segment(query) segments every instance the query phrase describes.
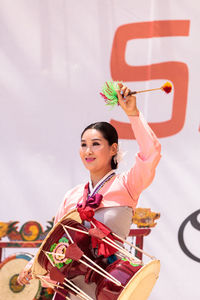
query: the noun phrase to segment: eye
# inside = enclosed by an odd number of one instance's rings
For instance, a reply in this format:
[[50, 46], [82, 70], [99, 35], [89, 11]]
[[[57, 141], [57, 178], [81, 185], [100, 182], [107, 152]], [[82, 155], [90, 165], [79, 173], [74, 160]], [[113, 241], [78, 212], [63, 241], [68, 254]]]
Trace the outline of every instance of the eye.
[[93, 142], [93, 146], [99, 146], [101, 144], [98, 142]]
[[100, 143], [96, 141], [94, 141], [92, 145], [93, 149], [95, 150], [99, 150], [101, 147], [101, 143]]
[[86, 143], [81, 143], [81, 147], [84, 148], [86, 147]]

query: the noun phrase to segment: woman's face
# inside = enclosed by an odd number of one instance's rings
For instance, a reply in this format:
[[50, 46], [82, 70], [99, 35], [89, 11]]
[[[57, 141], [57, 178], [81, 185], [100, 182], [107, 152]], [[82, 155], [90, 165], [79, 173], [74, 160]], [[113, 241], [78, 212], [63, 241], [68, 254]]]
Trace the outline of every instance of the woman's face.
[[103, 136], [101, 132], [95, 129], [89, 129], [84, 132], [84, 133], [81, 140], [80, 152], [80, 156], [83, 163], [86, 168], [92, 173], [105, 172], [105, 174], [111, 170], [111, 162], [112, 156], [116, 154], [117, 152], [117, 143], [115, 143], [110, 146], [108, 142]]

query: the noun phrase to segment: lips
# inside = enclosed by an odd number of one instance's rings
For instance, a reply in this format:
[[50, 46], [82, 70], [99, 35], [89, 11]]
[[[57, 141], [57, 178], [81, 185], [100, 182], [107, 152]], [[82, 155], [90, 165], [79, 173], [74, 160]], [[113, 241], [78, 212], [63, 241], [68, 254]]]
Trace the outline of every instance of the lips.
[[94, 161], [96, 159], [94, 158], [85, 158], [86, 161], [89, 162], [89, 163]]

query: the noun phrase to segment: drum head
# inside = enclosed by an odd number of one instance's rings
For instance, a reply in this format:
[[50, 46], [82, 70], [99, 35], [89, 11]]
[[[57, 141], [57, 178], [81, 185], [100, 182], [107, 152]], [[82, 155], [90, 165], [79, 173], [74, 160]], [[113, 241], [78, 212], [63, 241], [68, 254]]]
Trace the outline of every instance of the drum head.
[[43, 248], [47, 240], [52, 234], [57, 226], [64, 220], [68, 218], [71, 219], [72, 219], [80, 223], [83, 221], [81, 220], [78, 212], [76, 211], [78, 210], [75, 210], [63, 216], [63, 218], [57, 223], [54, 226], [50, 231], [46, 237], [43, 241], [34, 259], [34, 260], [32, 268], [32, 272], [34, 276], [41, 275], [45, 275], [47, 274], [47, 270], [46, 270], [39, 264], [38, 259], [39, 255]]
[[27, 263], [31, 260], [33, 256], [27, 253], [17, 253], [17, 254], [10, 256], [3, 261], [0, 266], [0, 299], [3, 300], [29, 300], [38, 299], [39, 297], [41, 288], [40, 287], [40, 281], [36, 279], [31, 280], [29, 285], [26, 285], [22, 286], [17, 283], [17, 278], [22, 269], [24, 268]]
[[133, 277], [128, 283], [125, 287], [123, 291], [118, 298], [118, 300], [147, 300], [155, 284], [159, 274], [160, 270], [160, 261], [158, 260], [153, 260], [141, 268]]

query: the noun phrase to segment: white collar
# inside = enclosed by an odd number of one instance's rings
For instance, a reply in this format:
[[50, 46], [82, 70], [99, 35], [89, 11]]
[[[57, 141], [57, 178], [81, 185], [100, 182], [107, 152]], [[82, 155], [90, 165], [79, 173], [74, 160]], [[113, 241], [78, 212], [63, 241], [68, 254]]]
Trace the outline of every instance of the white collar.
[[114, 170], [113, 169], [107, 173], [93, 188], [92, 186], [92, 182], [90, 178], [89, 181], [89, 188], [90, 194], [88, 195], [92, 195], [93, 191], [104, 181], [107, 177], [113, 173], [114, 173]]

